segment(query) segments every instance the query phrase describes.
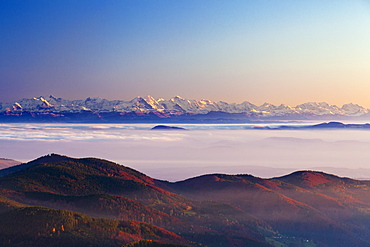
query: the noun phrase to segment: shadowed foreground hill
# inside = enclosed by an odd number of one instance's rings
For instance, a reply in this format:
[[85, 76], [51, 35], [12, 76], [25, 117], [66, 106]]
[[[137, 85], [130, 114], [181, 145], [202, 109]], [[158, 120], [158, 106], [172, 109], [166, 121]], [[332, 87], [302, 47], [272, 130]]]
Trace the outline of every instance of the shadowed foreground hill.
[[24, 208], [19, 208], [0, 215], [0, 240], [1, 246], [100, 246], [117, 246], [129, 243], [139, 239], [154, 239], [166, 242], [187, 244], [188, 241], [173, 233], [146, 223], [134, 221], [121, 221], [110, 219], [95, 219], [85, 215], [76, 213], [71, 211], [59, 210], [37, 207], [28, 207]]
[[145, 240], [141, 240], [139, 241], [125, 245], [124, 247], [184, 247], [184, 245], [170, 244], [164, 243], [159, 241]]
[[321, 246], [370, 246], [370, 181], [359, 181], [318, 172], [308, 171], [301, 171], [280, 178], [268, 179], [263, 179], [247, 175], [228, 175], [220, 174], [206, 175], [179, 182], [167, 184], [174, 192], [195, 200], [213, 200], [219, 202], [229, 203], [265, 221], [281, 233], [287, 236], [292, 236], [315, 240]]
[[[64, 246], [67, 240], [77, 246], [122, 246], [177, 246], [175, 245], [220, 247], [227, 246], [285, 246], [319, 247], [336, 246], [370, 246], [370, 182], [350, 179], [313, 171], [300, 171], [278, 178], [264, 179], [248, 175], [236, 175], [214, 174], [197, 177], [174, 183], [154, 179], [130, 168], [107, 161], [93, 158], [78, 159], [53, 154], [39, 158], [31, 162], [0, 171], [0, 234], [2, 243], [13, 244], [8, 246]], [[11, 227], [7, 228], [7, 223], [11, 221]]]
[[[119, 231], [140, 237], [131, 241], [146, 239], [178, 244], [195, 245], [201, 244], [211, 246], [271, 246], [265, 239], [265, 234], [274, 235], [273, 231], [269, 225], [244, 211], [228, 204], [213, 202], [205, 202], [193, 201], [158, 187], [159, 184], [165, 184], [132, 169], [108, 161], [91, 158], [77, 159], [56, 155], [49, 155], [20, 166], [0, 178], [0, 195], [7, 200], [9, 207], [5, 207], [3, 211], [15, 212], [17, 205], [42, 206], [50, 208], [71, 210], [75, 212], [88, 214], [93, 217], [102, 217], [117, 220], [134, 220], [151, 227], [162, 227], [179, 235], [188, 242], [162, 240], [156, 236], [147, 236], [140, 234], [140, 228], [135, 228], [138, 232], [121, 230]], [[33, 243], [31, 237], [29, 243]]]

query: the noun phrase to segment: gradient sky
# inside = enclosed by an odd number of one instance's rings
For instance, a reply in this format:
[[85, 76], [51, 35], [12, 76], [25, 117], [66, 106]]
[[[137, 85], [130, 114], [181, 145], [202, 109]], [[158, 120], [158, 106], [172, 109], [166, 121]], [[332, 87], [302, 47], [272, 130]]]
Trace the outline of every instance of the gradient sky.
[[308, 1], [290, 0], [239, 0], [155, 0], [0, 0], [0, 102], [8, 102], [20, 99], [50, 94], [67, 99], [80, 99], [99, 96], [103, 98], [129, 100], [137, 96], [151, 95], [156, 98], [168, 98], [178, 95], [191, 99], [205, 99], [235, 102], [249, 101], [255, 104], [270, 103], [295, 105], [310, 101], [322, 101], [339, 105], [351, 102], [370, 108], [370, 0], [312, 0]]

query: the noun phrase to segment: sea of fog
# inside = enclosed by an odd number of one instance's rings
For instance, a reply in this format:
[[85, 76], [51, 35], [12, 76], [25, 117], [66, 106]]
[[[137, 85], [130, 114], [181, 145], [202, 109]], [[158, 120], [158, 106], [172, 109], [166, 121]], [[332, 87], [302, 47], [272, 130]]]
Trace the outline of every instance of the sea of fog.
[[[305, 169], [323, 171], [347, 177], [369, 179], [370, 175], [370, 130], [307, 130], [276, 130], [252, 129], [258, 125], [252, 124], [176, 124], [177, 127], [185, 127], [187, 131], [180, 130], [162, 131], [150, 130], [156, 124], [0, 124], [0, 158], [8, 158], [26, 162], [50, 153], [56, 153], [74, 157], [96, 157], [113, 161], [140, 171], [154, 178], [172, 181], [176, 181], [199, 175], [213, 173], [242, 174], [250, 174], [261, 177], [271, 177], [284, 175], [297, 170]], [[258, 126], [276, 127], [277, 124], [262, 124]], [[306, 125], [309, 123], [294, 123], [294, 125]]]

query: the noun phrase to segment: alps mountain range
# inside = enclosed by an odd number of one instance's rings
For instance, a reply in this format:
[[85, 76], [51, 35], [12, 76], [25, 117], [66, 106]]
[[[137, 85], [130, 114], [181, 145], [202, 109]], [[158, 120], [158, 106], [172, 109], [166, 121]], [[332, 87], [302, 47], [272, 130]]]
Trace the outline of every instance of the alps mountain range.
[[340, 107], [323, 102], [318, 103], [314, 102], [310, 102], [298, 105], [294, 107], [282, 104], [277, 106], [268, 103], [258, 106], [246, 101], [240, 104], [223, 102], [224, 101], [213, 102], [209, 100], [189, 100], [176, 96], [167, 100], [161, 98], [157, 100], [150, 96], [144, 97], [137, 97], [129, 101], [117, 100], [110, 100], [99, 98], [88, 98], [84, 100], [67, 100], [50, 95], [46, 97], [42, 96], [29, 99], [23, 99], [9, 103], [0, 103], [0, 113], [2, 120], [16, 116], [20, 119], [29, 118], [37, 119], [50, 117], [60, 119], [64, 118], [69, 119], [83, 114], [84, 117], [93, 121], [93, 117], [97, 119], [109, 121], [128, 119], [167, 119], [178, 118], [176, 119], [203, 118], [206, 116], [211, 119], [234, 119], [242, 120], [265, 119], [278, 119], [282, 120], [295, 119], [336, 119], [359, 118], [365, 119], [370, 118], [370, 110], [356, 104], [350, 103]]

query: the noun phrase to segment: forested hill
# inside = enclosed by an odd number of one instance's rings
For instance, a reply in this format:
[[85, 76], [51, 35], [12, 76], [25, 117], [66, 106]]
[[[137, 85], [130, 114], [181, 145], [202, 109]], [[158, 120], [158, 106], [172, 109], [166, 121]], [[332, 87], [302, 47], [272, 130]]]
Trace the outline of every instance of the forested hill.
[[109, 161], [93, 158], [75, 158], [52, 154], [37, 159], [25, 164], [1, 171], [0, 184], [0, 244], [10, 246], [60, 246], [67, 242], [79, 246], [120, 246], [124, 245], [133, 246], [275, 246], [370, 246], [370, 182], [350, 179], [313, 171], [300, 171], [278, 178], [264, 179], [248, 175], [211, 174], [173, 183], [154, 179], [130, 168]]

